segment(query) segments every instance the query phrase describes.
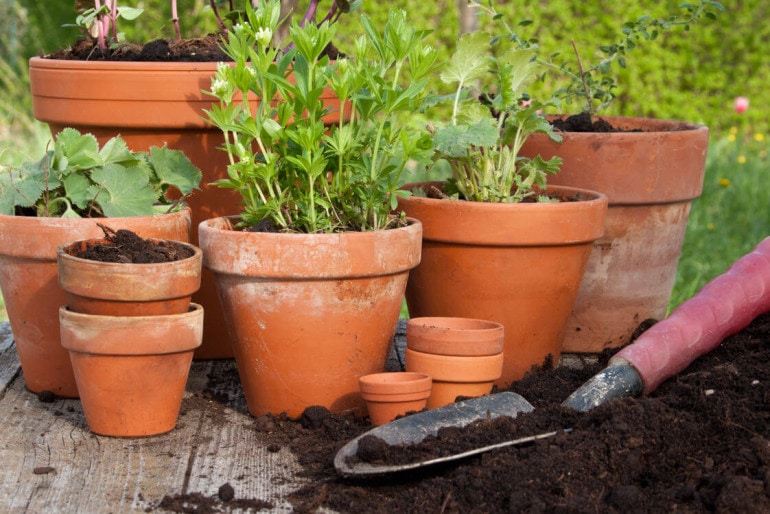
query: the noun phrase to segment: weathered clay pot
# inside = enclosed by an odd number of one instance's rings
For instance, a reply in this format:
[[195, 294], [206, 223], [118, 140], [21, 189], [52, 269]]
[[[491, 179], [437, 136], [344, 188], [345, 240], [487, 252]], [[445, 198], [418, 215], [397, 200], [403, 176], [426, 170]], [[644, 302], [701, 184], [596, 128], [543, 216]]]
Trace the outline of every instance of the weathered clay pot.
[[[59, 307], [66, 304], [66, 297], [57, 280], [57, 248], [61, 245], [75, 240], [100, 237], [103, 233], [97, 223], [103, 223], [106, 219], [72, 218], [52, 218], [0, 215], [0, 284], [27, 388], [34, 393], [49, 391], [61, 397], [78, 397], [77, 389], [68, 354], [60, 344]], [[186, 209], [178, 212], [160, 215], [108, 219], [112, 229], [131, 229], [141, 236], [188, 241], [190, 232], [190, 210]]]
[[362, 376], [383, 371], [400, 312], [408, 274], [420, 261], [421, 225], [412, 219], [407, 227], [389, 230], [324, 234], [300, 234], [245, 232], [233, 228], [238, 219], [233, 216], [204, 221], [199, 226], [199, 241], [204, 254], [204, 266], [213, 271], [234, 349], [235, 357], [250, 413], [257, 416], [267, 413], [299, 416], [307, 406], [322, 405], [335, 412], [353, 411], [364, 416], [365, 406], [359, 392], [358, 379]]
[[609, 199], [604, 235], [594, 242], [574, 310], [567, 323], [564, 352], [597, 352], [629, 343], [636, 328], [647, 319], [662, 319], [666, 314], [684, 239], [691, 202], [701, 194], [708, 143], [708, 128], [701, 125], [655, 119], [606, 117], [611, 124], [629, 132], [597, 133], [561, 133], [564, 142], [556, 143], [540, 133], [528, 138], [520, 154], [527, 156], [541, 155], [545, 160], [557, 155], [564, 160], [561, 172], [548, 178], [549, 184], [584, 188], [605, 193]]
[[372, 425], [379, 425], [387, 423], [404, 414], [424, 410], [431, 392], [432, 378], [428, 375], [423, 373], [403, 372], [386, 372], [366, 375], [359, 378], [361, 396], [366, 401], [367, 411]]
[[499, 379], [503, 371], [504, 355], [502, 351], [494, 355], [464, 356], [456, 356], [427, 353], [415, 351], [407, 347], [405, 351], [406, 371], [426, 374], [432, 377], [433, 383], [430, 397], [427, 402], [427, 407], [432, 409], [455, 402], [457, 397], [476, 397], [490, 393], [495, 381]]
[[202, 342], [203, 308], [197, 304], [191, 304], [189, 311], [182, 314], [151, 316], [105, 316], [70, 312], [65, 306], [59, 308], [62, 344], [69, 352], [86, 420], [91, 431], [101, 435], [128, 437], [156, 435], [172, 430], [176, 424], [194, 351]]
[[406, 327], [406, 337], [407, 347], [419, 352], [457, 356], [472, 356], [495, 355], [503, 351], [504, 343], [504, 326], [500, 323], [484, 320], [456, 317], [424, 317], [408, 319]]
[[[549, 187], [548, 192], [577, 200], [554, 203], [518, 203], [500, 204], [416, 197], [399, 198], [399, 205], [408, 216], [420, 220], [423, 225], [423, 254], [421, 263], [410, 275], [406, 293], [407, 306], [411, 317], [459, 317], [480, 319], [502, 323], [505, 332], [504, 367], [497, 384], [503, 386], [521, 378], [532, 366], [541, 365], [549, 358], [556, 362], [560, 357], [566, 321], [573, 307], [593, 241], [603, 234], [607, 197], [597, 192], [559, 187]], [[441, 182], [421, 185], [441, 187]], [[404, 187], [409, 190], [417, 184], [410, 184]]]
[[101, 262], [78, 257], [71, 254], [74, 250], [106, 242], [105, 238], [78, 241], [60, 246], [57, 251], [59, 286], [66, 292], [66, 304], [70, 311], [91, 314], [118, 316], [145, 316], [187, 313], [192, 296], [200, 287], [202, 263], [202, 253], [199, 248], [186, 243], [175, 242], [187, 246], [193, 253], [192, 257], [176, 261], [160, 263], [127, 263]]
[[[152, 146], [180, 149], [202, 172], [201, 189], [185, 200], [191, 208], [193, 227], [206, 219], [239, 213], [240, 196], [236, 191], [215, 187], [212, 183], [227, 176], [227, 154], [220, 149], [224, 141], [220, 130], [205, 121], [204, 109], [210, 109], [214, 98], [201, 91], [210, 89], [217, 62], [124, 62], [60, 60], [34, 57], [29, 60], [30, 85], [35, 118], [48, 124], [53, 135], [68, 126], [95, 135], [101, 145], [119, 133], [132, 151], [147, 151]], [[200, 290], [192, 298], [207, 310], [203, 344], [195, 353], [199, 359], [231, 358], [233, 353], [218, 301], [213, 276], [204, 269]], [[328, 123], [339, 122], [340, 102], [328, 89], [321, 97], [329, 108]], [[255, 110], [259, 100], [255, 95], [250, 101]], [[197, 245], [197, 231], [189, 241]]]

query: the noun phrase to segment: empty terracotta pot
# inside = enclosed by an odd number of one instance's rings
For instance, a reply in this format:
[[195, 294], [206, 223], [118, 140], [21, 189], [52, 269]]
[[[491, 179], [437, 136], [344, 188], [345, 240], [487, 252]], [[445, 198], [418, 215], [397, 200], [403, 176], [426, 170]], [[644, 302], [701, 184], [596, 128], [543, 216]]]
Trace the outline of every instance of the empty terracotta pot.
[[407, 323], [406, 334], [407, 347], [415, 351], [434, 354], [457, 356], [473, 356], [496, 355], [503, 351], [504, 341], [504, 325], [491, 321], [458, 317], [422, 317], [409, 319]]
[[175, 261], [159, 263], [132, 263], [102, 262], [74, 256], [73, 251], [97, 244], [110, 244], [106, 239], [82, 240], [59, 246], [57, 250], [59, 285], [66, 295], [66, 304], [70, 311], [98, 315], [121, 316], [149, 316], [187, 313], [193, 294], [201, 287], [202, 251], [196, 246], [187, 243], [150, 238], [159, 243], [186, 246], [191, 253], [191, 257]]
[[358, 378], [362, 397], [366, 402], [370, 420], [373, 425], [379, 425], [387, 423], [401, 415], [422, 410], [426, 407], [428, 398], [431, 393], [432, 378], [425, 373], [405, 372], [388, 372], [366, 375]]
[[415, 351], [407, 347], [405, 357], [407, 371], [429, 374], [433, 379], [433, 383], [430, 397], [427, 402], [427, 408], [437, 408], [454, 402], [458, 396], [469, 397], [482, 396], [491, 392], [494, 382], [502, 376], [504, 355], [502, 352], [495, 355], [479, 356], [452, 356], [433, 354]]
[[147, 436], [165, 433], [175, 428], [194, 351], [201, 344], [203, 329], [203, 307], [193, 303], [189, 311], [182, 314], [151, 316], [105, 316], [71, 312], [65, 307], [60, 307], [61, 343], [69, 352], [86, 420], [91, 431], [101, 435], [127, 437]]

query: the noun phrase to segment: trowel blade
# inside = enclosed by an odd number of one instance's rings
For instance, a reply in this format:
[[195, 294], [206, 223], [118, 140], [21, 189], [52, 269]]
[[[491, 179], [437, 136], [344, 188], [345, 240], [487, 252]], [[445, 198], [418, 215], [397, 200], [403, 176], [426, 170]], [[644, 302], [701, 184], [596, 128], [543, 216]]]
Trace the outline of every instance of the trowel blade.
[[[406, 445], [417, 444], [430, 435], [436, 435], [442, 427], [463, 427], [475, 421], [483, 419], [493, 419], [500, 416], [516, 417], [520, 413], [533, 411], [534, 407], [521, 395], [509, 391], [466, 400], [408, 416], [374, 428], [346, 444], [335, 456], [334, 463], [337, 473], [343, 476], [371, 476], [420, 467], [436, 462], [429, 461], [393, 466], [380, 465], [358, 461], [352, 462], [350, 458], [357, 454], [359, 440], [366, 435], [376, 436], [392, 446], [402, 444]], [[492, 448], [473, 450], [451, 458], [460, 458]], [[441, 461], [452, 460], [443, 457]]]

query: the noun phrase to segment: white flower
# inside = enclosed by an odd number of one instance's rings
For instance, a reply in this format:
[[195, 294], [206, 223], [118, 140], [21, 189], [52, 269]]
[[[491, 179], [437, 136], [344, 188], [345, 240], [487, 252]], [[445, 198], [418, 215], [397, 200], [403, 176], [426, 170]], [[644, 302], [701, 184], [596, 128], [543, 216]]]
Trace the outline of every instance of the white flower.
[[272, 39], [273, 34], [271, 29], [263, 27], [257, 30], [255, 34], [256, 39], [258, 43], [265, 47], [269, 45]]
[[226, 97], [228, 89], [228, 81], [218, 78], [212, 78], [211, 90], [214, 95], [221, 99]]

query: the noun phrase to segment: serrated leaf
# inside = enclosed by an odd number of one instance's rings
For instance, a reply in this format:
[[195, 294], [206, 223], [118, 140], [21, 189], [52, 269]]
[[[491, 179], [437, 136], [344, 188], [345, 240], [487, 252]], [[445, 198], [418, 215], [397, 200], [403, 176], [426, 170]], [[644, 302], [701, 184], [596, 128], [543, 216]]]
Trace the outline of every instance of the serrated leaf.
[[448, 157], [461, 157], [466, 155], [468, 150], [472, 148], [491, 147], [496, 146], [499, 136], [499, 130], [497, 126], [491, 118], [482, 119], [471, 125], [464, 125], [448, 126], [438, 130], [434, 136], [434, 144], [437, 150]]
[[170, 149], [165, 146], [161, 148], [157, 147], [151, 147], [149, 157], [149, 159], [161, 184], [172, 186], [179, 190], [183, 195], [187, 195], [199, 187], [201, 176], [201, 170], [194, 166], [184, 154], [184, 153], [178, 150]]
[[499, 59], [500, 89], [500, 93], [496, 99], [499, 105], [494, 106], [503, 111], [517, 105], [526, 88], [537, 79], [539, 64], [534, 60], [535, 50], [513, 48], [505, 52]]
[[490, 36], [482, 31], [463, 34], [458, 41], [456, 49], [448, 64], [440, 76], [442, 82], [450, 84], [455, 83], [462, 85], [482, 77], [487, 72], [489, 65]]
[[157, 198], [155, 191], [149, 183], [145, 172], [140, 167], [132, 167], [126, 168], [117, 164], [112, 164], [93, 171], [92, 178], [97, 185], [92, 187], [95, 194], [97, 187], [96, 201], [106, 217], [118, 217], [148, 215], [153, 213], [152, 206]]
[[122, 163], [126, 165], [130, 165], [136, 163], [137, 159], [129, 149], [125, 141], [121, 138], [113, 137], [104, 144], [99, 154], [105, 164], [112, 163]]
[[[103, 160], [99, 154], [99, 145], [97, 140], [92, 134], [85, 134], [81, 135], [77, 130], [70, 128], [65, 128], [56, 137], [57, 159], [61, 156], [66, 157], [66, 167], [76, 170], [87, 169], [99, 166], [103, 164]], [[66, 173], [65, 169], [57, 168], [61, 171]]]
[[62, 180], [66, 197], [78, 208], [82, 210], [88, 208], [91, 198], [89, 195], [89, 189], [92, 183], [88, 178], [80, 174], [70, 174]]

